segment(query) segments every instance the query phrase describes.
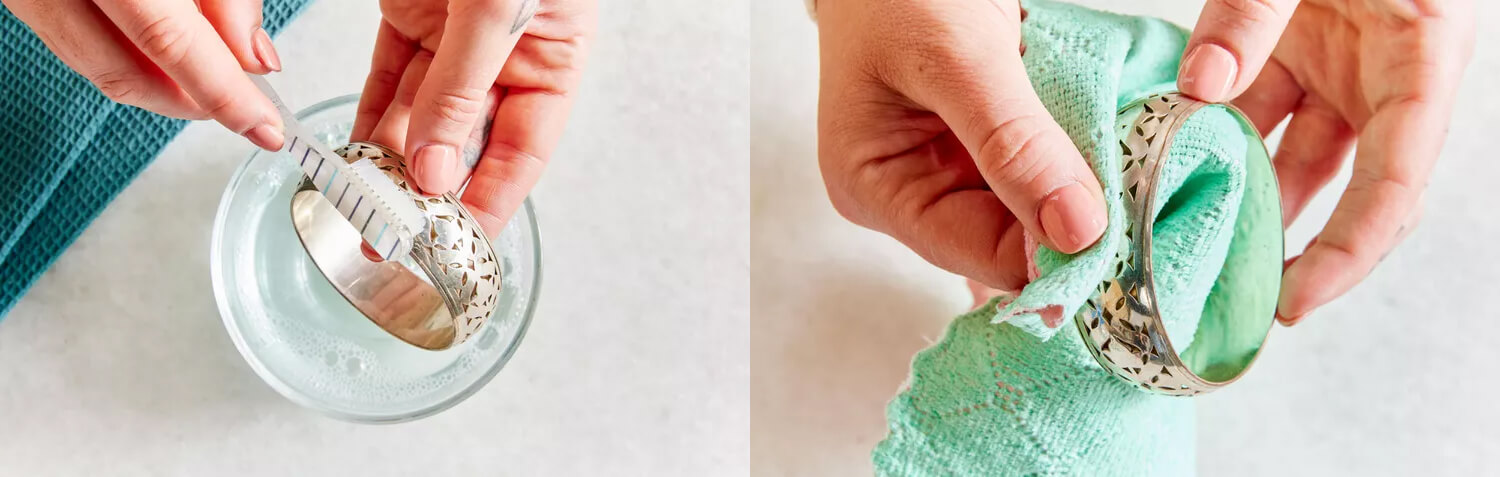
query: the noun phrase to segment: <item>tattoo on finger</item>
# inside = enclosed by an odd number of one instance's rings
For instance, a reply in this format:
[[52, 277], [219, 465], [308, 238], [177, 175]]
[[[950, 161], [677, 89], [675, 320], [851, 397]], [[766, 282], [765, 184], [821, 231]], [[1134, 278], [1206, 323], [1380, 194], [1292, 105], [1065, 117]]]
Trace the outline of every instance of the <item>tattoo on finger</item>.
[[465, 144], [462, 151], [462, 159], [463, 163], [468, 170], [472, 170], [476, 167], [484, 149], [487, 145], [490, 131], [493, 126], [493, 115], [487, 115], [486, 119], [472, 131]]

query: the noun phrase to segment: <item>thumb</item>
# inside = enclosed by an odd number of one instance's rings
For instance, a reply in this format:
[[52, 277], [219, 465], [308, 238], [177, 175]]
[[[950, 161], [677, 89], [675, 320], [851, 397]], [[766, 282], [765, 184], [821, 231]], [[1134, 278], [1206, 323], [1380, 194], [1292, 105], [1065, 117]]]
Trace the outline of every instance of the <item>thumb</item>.
[[948, 124], [973, 158], [980, 173], [993, 191], [1031, 234], [1051, 249], [1065, 253], [1075, 253], [1095, 243], [1103, 233], [1107, 220], [1101, 187], [1096, 176], [1069, 137], [1052, 118], [1031, 87], [1018, 49], [1005, 49], [997, 61], [979, 63], [973, 68], [954, 68], [946, 71], [964, 71], [962, 78], [942, 77], [950, 73], [942, 73], [918, 86], [926, 104]]
[[1202, 100], [1212, 102], [1225, 102], [1237, 96], [1250, 86], [1271, 54], [1297, 5], [1299, 0], [1208, 0], [1189, 40], [1178, 78], [1179, 91]]

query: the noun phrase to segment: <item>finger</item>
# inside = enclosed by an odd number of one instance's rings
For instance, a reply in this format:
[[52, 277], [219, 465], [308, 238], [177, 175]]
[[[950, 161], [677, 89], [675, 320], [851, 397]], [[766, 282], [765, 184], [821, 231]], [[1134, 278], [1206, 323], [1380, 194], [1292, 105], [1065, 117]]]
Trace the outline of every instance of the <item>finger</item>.
[[203, 15], [213, 27], [239, 63], [242, 69], [247, 72], [262, 74], [281, 70], [281, 62], [268, 34], [262, 27], [262, 0], [198, 0], [198, 5]]
[[1005, 49], [983, 62], [928, 75], [907, 94], [936, 112], [953, 130], [975, 161], [981, 173], [994, 192], [1029, 231], [1051, 249], [1066, 253], [1075, 253], [1093, 244], [1102, 235], [1107, 220], [1101, 187], [1098, 180], [1069, 137], [1053, 119], [1033, 91], [1017, 50]]
[[[560, 84], [577, 75], [585, 51], [584, 42], [576, 33], [568, 31], [556, 32], [557, 38], [549, 38], [538, 36], [527, 37], [527, 41], [517, 43], [511, 51], [495, 83], [511, 87], [548, 89]], [[546, 30], [547, 24], [539, 24], [533, 29]], [[532, 23], [542, 22], [539, 18]], [[528, 31], [534, 30], [528, 26]]]
[[[402, 76], [394, 97], [368, 136], [352, 140], [365, 140], [383, 145], [404, 154], [406, 137], [415, 95], [430, 67], [432, 59], [430, 54], [422, 52], [416, 55]], [[476, 165], [488, 141], [496, 108], [500, 99], [500, 88], [494, 86], [488, 93], [482, 107], [486, 111], [481, 122], [474, 127], [462, 147], [459, 176], [466, 180]]]
[[1244, 91], [1258, 74], [1270, 55], [1297, 5], [1298, 0], [1208, 0], [1189, 40], [1178, 78], [1178, 90], [1205, 101], [1224, 103]]
[[[1419, 198], [1412, 212], [1399, 228], [1395, 238], [1396, 243], [1403, 242], [1420, 223], [1423, 213], [1424, 200]], [[1300, 315], [1286, 316], [1278, 310], [1276, 317], [1281, 324], [1287, 326], [1292, 326], [1305, 319], [1312, 311], [1305, 312]], [[1283, 273], [1294, 265], [1303, 255], [1297, 255], [1285, 261]], [[1315, 237], [1304, 249], [1311, 249], [1317, 238]], [[1389, 250], [1377, 261], [1383, 261], [1389, 254]]]
[[1280, 62], [1272, 57], [1245, 92], [1234, 99], [1231, 103], [1243, 112], [1254, 125], [1262, 137], [1268, 136], [1301, 102], [1306, 94], [1294, 78]]
[[[514, 0], [504, 1], [466, 0], [451, 2], [442, 40], [430, 70], [417, 94], [406, 141], [413, 154], [412, 178], [424, 192], [437, 193], [456, 190], [463, 183], [459, 173], [459, 149], [481, 117], [483, 102], [517, 40], [521, 29], [534, 13], [537, 0]], [[509, 29], [494, 26], [511, 25]]]
[[1403, 226], [1420, 206], [1419, 200], [1447, 129], [1449, 106], [1420, 97], [1384, 104], [1371, 118], [1360, 135], [1351, 181], [1328, 223], [1315, 241], [1285, 273], [1278, 308], [1280, 315], [1293, 321], [1346, 292], [1362, 279], [1399, 240]]
[[283, 144], [282, 123], [272, 104], [252, 83], [211, 25], [198, 13], [193, 3], [179, 0], [162, 2], [144, 1], [122, 1], [100, 2], [100, 8], [140, 50], [168, 75], [211, 117], [229, 129], [246, 137], [258, 146], [268, 150], [279, 150]]
[[[419, 46], [401, 35], [388, 22], [382, 21], [377, 32], [371, 63], [371, 69], [361, 94], [351, 135], [351, 141], [362, 141], [369, 140], [371, 134], [396, 96], [406, 70], [419, 50]], [[384, 144], [388, 147], [396, 148], [389, 144]]]
[[[941, 131], [915, 152], [897, 153], [853, 170], [841, 170], [836, 162], [822, 161], [829, 197], [837, 212], [852, 222], [890, 235], [936, 266], [999, 289], [1014, 290], [1027, 283], [1027, 252], [1024, 228], [990, 188], [962, 144], [951, 131]], [[938, 117], [928, 115], [920, 121], [937, 124], [910, 126], [919, 129], [947, 129]], [[881, 186], [892, 182], [900, 183], [899, 187]]]
[[116, 102], [139, 107], [166, 116], [183, 119], [201, 119], [205, 115], [181, 88], [134, 47], [95, 5], [84, 0], [56, 0], [43, 9], [35, 2], [13, 2], [10, 7], [14, 14], [33, 29], [46, 46], [71, 68], [86, 78], [107, 97]]
[[399, 84], [392, 99], [369, 135], [369, 141], [383, 145], [403, 154], [407, 154], [406, 140], [411, 112], [418, 91], [431, 66], [432, 55], [423, 51], [413, 57], [400, 78]]
[[461, 183], [468, 180], [488, 146], [499, 104], [505, 94], [506, 89], [493, 85], [487, 93], [484, 101], [481, 106], [482, 120], [477, 123], [466, 138], [460, 150], [460, 158], [458, 175], [462, 178]]
[[1027, 283], [1024, 229], [1001, 201], [991, 191], [975, 189], [952, 192], [941, 196], [932, 202], [913, 208], [919, 212], [901, 219], [912, 226], [893, 229], [891, 235], [934, 265], [1000, 290], [1019, 290]]
[[491, 237], [497, 236], [536, 183], [561, 137], [572, 102], [572, 95], [557, 91], [512, 89], [506, 93], [496, 109], [489, 140], [461, 199]]
[[1315, 98], [1308, 98], [1295, 112], [1282, 138], [1274, 159], [1276, 176], [1280, 186], [1284, 225], [1290, 225], [1300, 214], [1310, 199], [1334, 178], [1355, 143], [1356, 135], [1351, 126], [1330, 106]]

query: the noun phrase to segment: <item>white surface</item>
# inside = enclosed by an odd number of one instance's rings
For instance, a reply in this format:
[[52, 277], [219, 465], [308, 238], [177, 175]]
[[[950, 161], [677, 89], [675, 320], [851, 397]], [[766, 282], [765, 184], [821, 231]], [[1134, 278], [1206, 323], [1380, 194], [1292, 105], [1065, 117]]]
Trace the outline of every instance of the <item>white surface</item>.
[[[242, 361], [221, 326], [209, 283], [207, 258], [212, 217], [230, 172], [251, 153], [249, 144], [212, 124], [192, 124], [102, 215], [0, 324], [0, 475], [744, 475], [748, 466], [748, 321], [747, 154], [748, 27], [743, 7], [723, 8], [692, 0], [601, 3], [600, 33], [567, 134], [536, 194], [546, 254], [542, 302], [525, 341], [510, 365], [476, 396], [443, 414], [415, 423], [373, 427], [335, 421], [296, 407], [265, 386]], [[289, 103], [302, 106], [361, 88], [379, 15], [371, 1], [319, 0], [276, 41], [287, 72], [278, 82]]]
[[[1463, 83], [1448, 142], [1429, 188], [1424, 222], [1363, 285], [1292, 328], [1277, 327], [1255, 370], [1233, 387], [1199, 399], [1199, 470], [1206, 475], [1444, 475], [1485, 473], [1500, 448], [1500, 410], [1492, 404], [1498, 390], [1493, 339], [1500, 331], [1493, 304], [1500, 251], [1495, 245], [1500, 222], [1495, 213], [1493, 185], [1500, 172], [1493, 129], [1500, 120], [1500, 94], [1491, 80], [1499, 75], [1500, 5], [1480, 0], [1479, 46]], [[966, 307], [968, 298], [962, 280], [932, 267], [889, 238], [842, 221], [828, 204], [816, 166], [815, 117], [817, 67], [816, 30], [796, 0], [756, 2], [752, 12], [752, 255], [752, 461], [757, 475], [869, 475], [869, 452], [884, 435], [883, 407], [905, 377], [911, 355], [937, 337], [948, 320]], [[1288, 246], [1301, 248], [1328, 218], [1348, 171], [1318, 198], [1289, 233]], [[1131, 2], [1126, 13], [1157, 15], [1191, 26], [1202, 2], [1160, 0]], [[1096, 8], [1120, 8], [1120, 2], [1078, 1]]]

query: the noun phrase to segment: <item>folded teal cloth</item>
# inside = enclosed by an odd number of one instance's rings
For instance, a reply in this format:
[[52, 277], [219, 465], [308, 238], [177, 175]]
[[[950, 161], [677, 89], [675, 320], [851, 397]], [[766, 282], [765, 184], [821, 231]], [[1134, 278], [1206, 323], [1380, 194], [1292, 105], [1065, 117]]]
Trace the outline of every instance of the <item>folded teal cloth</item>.
[[[163, 117], [135, 107], [114, 104], [52, 54], [32, 31], [8, 10], [0, 7], [0, 155], [8, 164], [0, 174], [0, 318], [4, 314], [112, 199], [137, 175], [188, 122]], [[266, 0], [264, 4], [264, 28], [274, 36], [301, 11], [310, 0]]]
[[[1033, 257], [1040, 275], [1016, 296], [1003, 297], [955, 320], [939, 343], [915, 356], [909, 381], [887, 407], [889, 434], [872, 455], [878, 475], [1092, 475], [1190, 475], [1194, 473], [1194, 417], [1191, 399], [1146, 394], [1106, 373], [1088, 353], [1071, 320], [1101, 280], [1111, 276], [1111, 255], [1125, 240], [1118, 137], [1133, 118], [1121, 117], [1118, 110], [1132, 101], [1173, 89], [1187, 32], [1162, 20], [1117, 15], [1044, 0], [1025, 1], [1029, 14], [1023, 28], [1027, 71], [1042, 102], [1089, 160], [1104, 187], [1110, 224], [1099, 244], [1072, 257], [1041, 248]], [[1195, 340], [1215, 345], [1221, 336], [1194, 336], [1201, 316], [1222, 314], [1223, 304], [1208, 298], [1230, 253], [1236, 215], [1242, 200], [1277, 200], [1269, 194], [1246, 195], [1245, 138], [1235, 118], [1221, 106], [1207, 106], [1189, 118], [1175, 137], [1159, 178], [1157, 210], [1152, 249], [1158, 304], [1174, 346], [1188, 355]]]

